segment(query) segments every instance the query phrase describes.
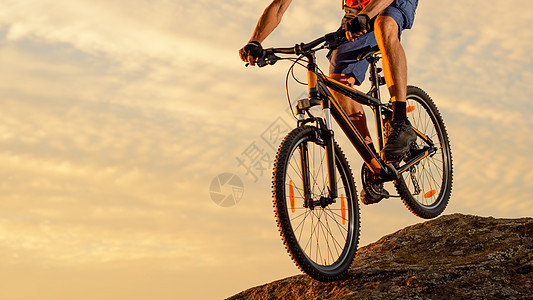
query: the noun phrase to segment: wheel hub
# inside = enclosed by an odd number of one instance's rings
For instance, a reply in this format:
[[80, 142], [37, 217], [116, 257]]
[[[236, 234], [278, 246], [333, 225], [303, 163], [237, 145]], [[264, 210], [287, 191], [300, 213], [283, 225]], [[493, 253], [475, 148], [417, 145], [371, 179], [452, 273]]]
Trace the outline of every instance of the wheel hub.
[[323, 195], [319, 200], [311, 201], [309, 201], [309, 205], [308, 208], [312, 210], [316, 207], [319, 206], [323, 208], [325, 208], [331, 204], [335, 203], [336, 201], [333, 199], [329, 197], [325, 197]]

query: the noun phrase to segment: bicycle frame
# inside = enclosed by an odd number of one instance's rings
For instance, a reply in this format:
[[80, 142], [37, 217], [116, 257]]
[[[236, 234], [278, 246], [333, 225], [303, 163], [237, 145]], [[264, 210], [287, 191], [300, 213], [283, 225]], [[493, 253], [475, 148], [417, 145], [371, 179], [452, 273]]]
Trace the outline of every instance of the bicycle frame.
[[[335, 169], [334, 136], [332, 128], [331, 117], [333, 117], [361, 156], [365, 164], [384, 181], [397, 180], [400, 173], [404, 172], [425, 157], [434, 154], [437, 150], [432, 141], [418, 130], [414, 131], [430, 146], [404, 165], [398, 168], [394, 167], [391, 163], [387, 163], [380, 159], [379, 155], [369, 148], [360, 132], [356, 128], [333, 95], [332, 91], [337, 91], [364, 105], [370, 106], [374, 112], [378, 139], [378, 146], [380, 150], [384, 148], [383, 129], [383, 113], [392, 113], [391, 107], [382, 104], [380, 98], [379, 87], [382, 83], [382, 77], [378, 76], [377, 63], [380, 59], [371, 52], [363, 56], [363, 59], [368, 59], [370, 63], [370, 78], [372, 85], [370, 90], [367, 94], [350, 87], [322, 74], [317, 72], [316, 58], [314, 52], [304, 54], [308, 59], [307, 69], [309, 98], [300, 100], [297, 107], [298, 125], [301, 126], [309, 122], [316, 121], [322, 133], [326, 150], [326, 161], [328, 170], [329, 198], [324, 203], [323, 199], [311, 205], [326, 205], [333, 202], [337, 197], [337, 185]], [[307, 205], [311, 198], [310, 185], [307, 177], [309, 164], [306, 145], [302, 145], [299, 149], [303, 176], [304, 196]], [[324, 114], [324, 122], [319, 118], [306, 118], [305, 113], [310, 106], [321, 104]]]

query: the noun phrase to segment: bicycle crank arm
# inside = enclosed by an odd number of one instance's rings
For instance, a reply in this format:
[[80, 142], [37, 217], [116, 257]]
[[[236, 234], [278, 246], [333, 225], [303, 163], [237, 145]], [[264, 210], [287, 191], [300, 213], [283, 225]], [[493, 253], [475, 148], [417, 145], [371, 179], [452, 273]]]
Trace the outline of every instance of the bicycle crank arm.
[[427, 143], [428, 146], [432, 147], [434, 146], [434, 142], [428, 137], [415, 128], [413, 126], [413, 129], [418, 136]]
[[380, 182], [387, 182], [391, 181], [396, 180], [400, 177], [399, 173], [393, 163], [386, 163], [384, 164], [386, 168], [382, 170], [382, 173], [378, 174], [377, 175], [377, 181]]

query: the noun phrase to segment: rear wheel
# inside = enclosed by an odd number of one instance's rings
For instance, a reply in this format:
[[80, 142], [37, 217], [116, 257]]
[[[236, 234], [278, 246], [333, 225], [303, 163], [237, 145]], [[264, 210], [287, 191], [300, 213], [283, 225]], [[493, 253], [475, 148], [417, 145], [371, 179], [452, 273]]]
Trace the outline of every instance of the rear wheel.
[[[300, 269], [314, 279], [321, 281], [333, 281], [345, 277], [356, 253], [359, 234], [359, 210], [357, 196], [351, 171], [347, 161], [339, 146], [335, 143], [335, 153], [337, 188], [338, 199], [329, 199], [328, 182], [328, 175], [325, 147], [318, 137], [320, 132], [316, 127], [304, 126], [295, 129], [284, 139], [278, 151], [274, 167], [273, 182], [273, 189], [274, 205], [278, 225], [284, 244], [291, 257]], [[309, 181], [310, 199], [305, 201], [302, 170], [310, 170], [308, 175]], [[307, 168], [301, 165], [307, 163]], [[306, 159], [301, 159], [303, 155]]]
[[[447, 206], [451, 194], [452, 184], [452, 162], [451, 151], [447, 132], [441, 116], [436, 106], [430, 97], [422, 89], [409, 85], [407, 92], [407, 116], [413, 127], [431, 139], [436, 147], [436, 152], [417, 163], [401, 174], [402, 180], [395, 181], [396, 187], [405, 205], [416, 215], [423, 218], [433, 218], [441, 214]], [[412, 145], [408, 157], [412, 158], [428, 145], [422, 138], [418, 137]]]

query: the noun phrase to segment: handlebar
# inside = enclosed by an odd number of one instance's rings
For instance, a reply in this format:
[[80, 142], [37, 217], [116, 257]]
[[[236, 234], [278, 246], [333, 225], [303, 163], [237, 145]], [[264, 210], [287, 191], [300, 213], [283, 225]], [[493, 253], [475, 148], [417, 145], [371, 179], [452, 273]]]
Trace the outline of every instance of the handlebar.
[[340, 29], [334, 32], [329, 33], [310, 42], [306, 43], [297, 44], [293, 47], [285, 48], [272, 48], [264, 49], [262, 57], [259, 60], [257, 64], [259, 67], [263, 67], [267, 65], [272, 65], [276, 63], [280, 58], [274, 54], [294, 54], [299, 55], [316, 51], [315, 47], [316, 47], [324, 43], [324, 48], [332, 50], [338, 47], [342, 43], [346, 41], [345, 32], [344, 28], [340, 28]]

